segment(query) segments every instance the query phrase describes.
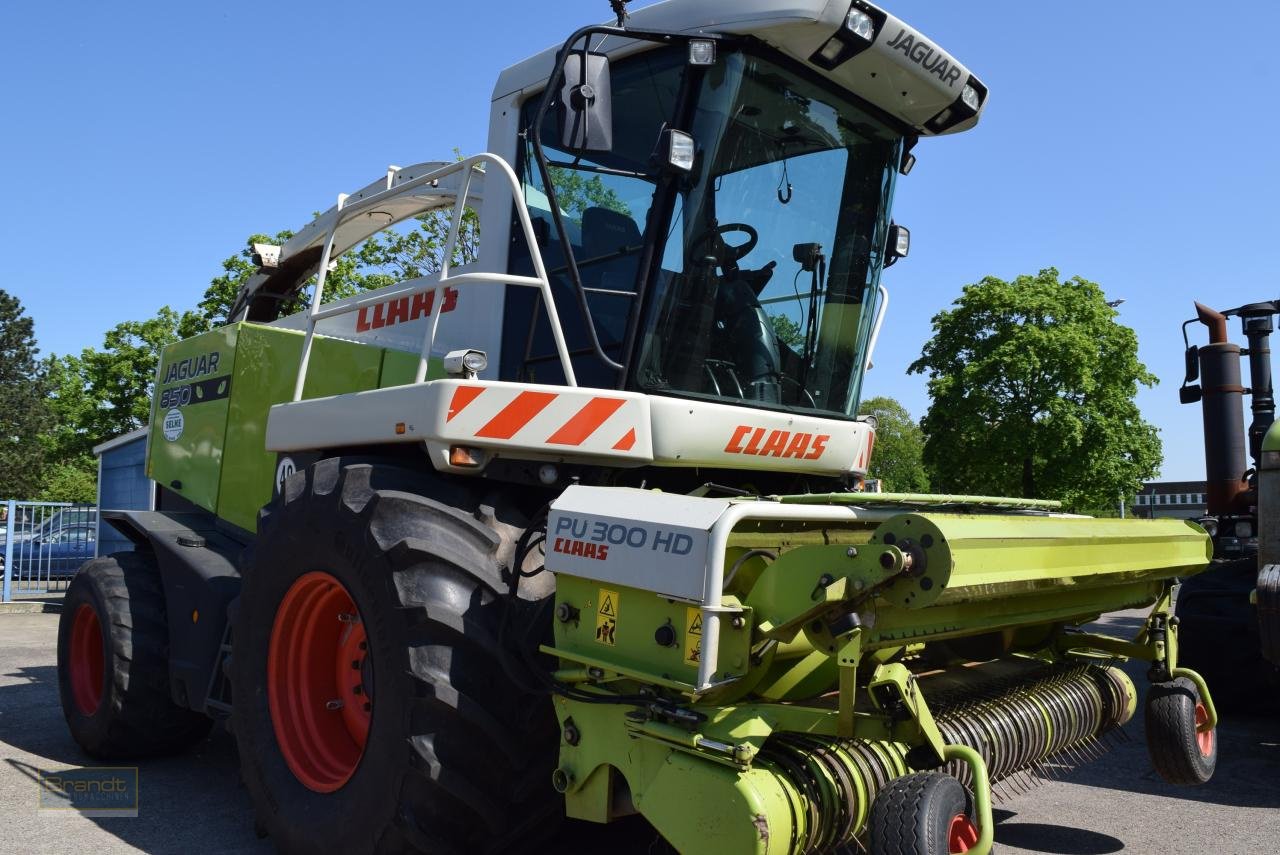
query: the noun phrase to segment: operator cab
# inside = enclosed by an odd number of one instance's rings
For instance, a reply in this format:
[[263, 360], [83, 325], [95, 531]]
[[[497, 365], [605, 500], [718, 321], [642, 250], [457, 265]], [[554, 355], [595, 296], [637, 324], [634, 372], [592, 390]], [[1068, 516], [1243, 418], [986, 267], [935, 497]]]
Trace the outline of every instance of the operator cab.
[[[895, 181], [919, 135], [971, 125], [978, 110], [964, 107], [921, 127], [850, 91], [848, 67], [859, 50], [840, 61], [824, 58], [822, 44], [803, 62], [785, 37], [780, 49], [757, 35], [665, 33], [609, 62], [601, 52], [609, 28], [589, 28], [572, 36], [558, 57], [562, 69], [545, 92], [530, 93], [520, 106], [517, 165], [579, 384], [837, 418], [854, 417], [880, 302], [880, 274], [897, 256], [890, 210]], [[538, 293], [510, 287], [506, 299], [499, 375], [506, 380], [552, 384], [565, 382]], [[510, 271], [525, 274], [533, 268], [527, 246], [511, 241]], [[588, 107], [573, 106], [575, 86], [585, 81], [597, 89]], [[870, 40], [889, 42], [895, 20], [882, 17]], [[960, 70], [963, 84], [976, 94], [982, 85]], [[843, 22], [846, 29], [864, 3], [855, 3]], [[593, 129], [574, 138], [574, 121]], [[939, 82], [960, 67], [951, 61]], [[863, 58], [870, 80], [878, 74]]]

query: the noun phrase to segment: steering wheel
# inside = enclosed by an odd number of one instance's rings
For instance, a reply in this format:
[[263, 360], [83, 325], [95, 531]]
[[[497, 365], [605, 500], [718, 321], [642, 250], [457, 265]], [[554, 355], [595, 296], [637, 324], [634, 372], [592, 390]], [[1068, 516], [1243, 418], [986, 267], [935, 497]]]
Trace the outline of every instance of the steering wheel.
[[[759, 237], [757, 230], [749, 224], [736, 222], [719, 225], [703, 232], [691, 242], [689, 256], [696, 259], [707, 258], [714, 258], [716, 264], [723, 268], [735, 268], [738, 261], [750, 253], [758, 243]], [[748, 239], [740, 245], [729, 245], [722, 236], [735, 232], [743, 232]]]

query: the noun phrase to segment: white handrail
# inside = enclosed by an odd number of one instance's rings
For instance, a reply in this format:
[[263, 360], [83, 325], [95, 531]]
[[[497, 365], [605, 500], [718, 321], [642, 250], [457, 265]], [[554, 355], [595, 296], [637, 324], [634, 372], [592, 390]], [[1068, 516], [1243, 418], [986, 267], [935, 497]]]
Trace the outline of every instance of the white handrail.
[[718, 666], [718, 652], [720, 617], [725, 611], [738, 611], [724, 607], [723, 592], [725, 581], [725, 559], [730, 535], [738, 524], [747, 520], [824, 522], [834, 524], [856, 522], [859, 518], [858, 511], [850, 506], [823, 506], [784, 504], [768, 501], [746, 502], [734, 502], [712, 525], [707, 552], [709, 563], [705, 577], [701, 611], [703, 634], [695, 691], [701, 693], [715, 686], [714, 676]]
[[[367, 303], [364, 299], [322, 309], [323, 291], [336, 234], [341, 225], [357, 215], [382, 203], [389, 196], [397, 196], [421, 185], [433, 184], [450, 175], [465, 170], [465, 175], [454, 205], [448, 238], [442, 250], [442, 262], [438, 279], [431, 283], [396, 292], [399, 297], [434, 291], [433, 306], [441, 308], [444, 288], [479, 283], [494, 283], [539, 288], [548, 315], [552, 333], [566, 382], [570, 386], [577, 385], [549, 281], [533, 230], [532, 222], [516, 173], [500, 156], [490, 153], [480, 153], [433, 171], [348, 206], [340, 198], [338, 211], [324, 244], [315, 288], [309, 309], [305, 338], [292, 400], [301, 401], [317, 323], [327, 318], [356, 311]], [[477, 271], [449, 275], [474, 170], [481, 164], [493, 164], [506, 179], [534, 267], [534, 276], [519, 276], [502, 273]], [[414, 382], [420, 383], [425, 380], [442, 310], [436, 307], [423, 342]], [[387, 299], [383, 292], [369, 301]]]
[[882, 283], [878, 288], [880, 299], [865, 358], [865, 371], [870, 371], [873, 367], [873, 360], [874, 352], [889, 303], [889, 292]]

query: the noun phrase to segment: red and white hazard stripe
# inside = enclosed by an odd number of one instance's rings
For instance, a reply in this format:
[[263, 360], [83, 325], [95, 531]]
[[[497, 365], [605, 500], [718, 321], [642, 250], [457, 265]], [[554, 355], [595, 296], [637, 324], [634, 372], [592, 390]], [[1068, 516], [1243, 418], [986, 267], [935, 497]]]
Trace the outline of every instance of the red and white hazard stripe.
[[868, 469], [874, 447], [876, 435], [874, 430], [867, 430], [866, 439], [862, 446], [852, 467], [853, 471], [865, 473]]
[[648, 435], [649, 416], [646, 398], [636, 394], [567, 387], [531, 388], [522, 384], [457, 382], [444, 392], [448, 403], [442, 424], [438, 426], [440, 438], [453, 442], [472, 442], [478, 445], [514, 445], [528, 448], [630, 456], [651, 457]]

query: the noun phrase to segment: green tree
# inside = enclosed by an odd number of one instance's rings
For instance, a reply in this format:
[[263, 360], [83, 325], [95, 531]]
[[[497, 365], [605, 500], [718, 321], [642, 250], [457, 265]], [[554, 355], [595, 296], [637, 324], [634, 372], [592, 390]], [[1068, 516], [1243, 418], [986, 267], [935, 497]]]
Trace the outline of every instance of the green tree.
[[612, 188], [608, 187], [598, 174], [593, 175], [584, 171], [551, 166], [549, 171], [556, 195], [559, 209], [573, 221], [580, 223], [587, 207], [601, 207], [630, 216], [632, 212]]
[[1152, 386], [1158, 381], [1138, 359], [1135, 331], [1118, 323], [1099, 285], [1076, 276], [1062, 282], [1056, 269], [1050, 268], [1006, 282], [993, 276], [966, 287], [951, 308], [933, 317], [934, 335], [909, 371], [928, 374], [932, 404], [922, 423], [927, 439], [923, 456], [935, 488], [950, 492], [973, 492], [1062, 499], [1071, 507], [1107, 506], [1121, 494], [1130, 495], [1157, 472], [1162, 455], [1156, 428], [1144, 421], [1134, 401], [1139, 386]]
[[[322, 302], [326, 303], [405, 280], [433, 274], [441, 269], [452, 216], [452, 207], [426, 212], [371, 237], [338, 257], [326, 277]], [[222, 273], [211, 281], [197, 309], [184, 315], [179, 326], [180, 339], [224, 325], [240, 291], [259, 270], [252, 260], [254, 243], [285, 244], [294, 234], [290, 231], [282, 231], [273, 236], [258, 234], [249, 236], [239, 251], [221, 262]], [[479, 223], [477, 214], [468, 208], [464, 213], [451, 265], [473, 262], [478, 255]], [[313, 276], [308, 279], [298, 295], [283, 309], [283, 315], [301, 311], [309, 304], [309, 294], [317, 279]]]
[[47, 366], [50, 385], [50, 405], [55, 417], [53, 427], [43, 438], [51, 459], [91, 474], [96, 470], [92, 446], [140, 427], [148, 422], [155, 375], [161, 349], [179, 339], [179, 326], [185, 319], [167, 305], [147, 321], [126, 321], [106, 332], [101, 349], [85, 348], [79, 356], [69, 355], [50, 360]]
[[184, 313], [179, 326], [179, 338], [185, 339], [225, 324], [229, 313], [241, 288], [259, 270], [252, 260], [254, 243], [268, 243], [281, 245], [294, 235], [292, 231], [282, 231], [273, 236], [254, 234], [249, 236], [241, 249], [221, 262], [222, 272], [212, 280], [195, 310]]
[[781, 342], [795, 349], [800, 348], [805, 343], [805, 335], [797, 323], [785, 315], [778, 314], [769, 316], [775, 334]]
[[37, 498], [44, 501], [62, 501], [86, 504], [94, 504], [97, 500], [97, 480], [96, 461], [90, 458], [87, 469], [83, 461], [61, 462], [52, 464], [47, 468], [44, 479], [44, 486]]
[[875, 397], [862, 402], [860, 410], [863, 415], [872, 415], [877, 419], [876, 439], [867, 477], [881, 480], [885, 492], [924, 492], [929, 490], [929, 480], [923, 463], [924, 435], [920, 427], [901, 403], [891, 397]]
[[32, 320], [26, 316], [20, 300], [0, 289], [0, 498], [29, 499], [38, 492], [45, 463], [45, 447], [37, 438], [47, 426], [49, 416], [46, 400], [46, 382], [44, 364], [38, 360]]
[[[94, 444], [110, 437], [94, 437], [89, 434], [90, 415], [94, 405], [84, 374], [84, 365], [79, 356], [50, 356], [45, 363], [48, 392], [47, 401], [51, 416], [49, 427], [40, 437], [50, 464], [38, 498], [51, 501], [83, 501], [82, 482], [89, 481], [96, 485], [97, 464], [91, 450]], [[71, 484], [75, 484], [76, 497], [58, 495]]]

